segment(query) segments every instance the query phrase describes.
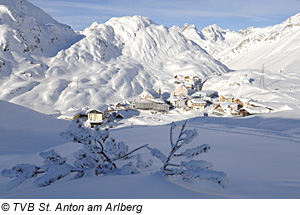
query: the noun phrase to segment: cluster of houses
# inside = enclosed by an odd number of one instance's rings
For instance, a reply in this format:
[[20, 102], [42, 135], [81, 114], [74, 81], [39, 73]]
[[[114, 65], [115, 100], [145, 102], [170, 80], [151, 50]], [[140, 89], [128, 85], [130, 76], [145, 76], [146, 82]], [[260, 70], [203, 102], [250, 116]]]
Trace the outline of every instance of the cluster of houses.
[[201, 79], [196, 76], [184, 76], [176, 75], [174, 78], [174, 84], [177, 86], [171, 94], [167, 93], [158, 93], [152, 90], [144, 90], [140, 95], [137, 100], [133, 101], [132, 108], [142, 110], [150, 110], [168, 113], [170, 109], [179, 108], [187, 111], [190, 110], [203, 110], [208, 104], [208, 103], [212, 98], [217, 97], [217, 93], [212, 91], [200, 91], [201, 83]]
[[162, 112], [167, 113], [171, 109], [180, 108], [186, 111], [193, 110], [204, 110], [208, 106], [212, 104], [212, 101], [218, 97], [218, 93], [214, 91], [196, 91], [190, 94], [190, 90], [184, 85], [178, 85], [175, 89], [169, 96], [161, 95], [153, 91], [145, 90], [141, 94], [138, 99], [133, 102], [132, 107], [133, 109], [146, 110], [150, 110]]
[[219, 104], [218, 102], [213, 110], [213, 113], [217, 115], [234, 115], [247, 116], [256, 114], [269, 113], [274, 110], [274, 109], [266, 105], [257, 102], [252, 99], [244, 98], [238, 98], [232, 95], [220, 95], [219, 98]]
[[274, 111], [274, 109], [266, 105], [259, 103], [252, 99], [244, 98], [239, 98], [232, 95], [218, 95], [218, 92], [209, 90], [197, 91], [190, 93], [190, 90], [184, 85], [180, 85], [169, 95], [171, 96], [167, 98], [155, 92], [145, 90], [133, 104], [132, 107], [133, 109], [158, 111], [160, 112], [167, 113], [170, 109], [179, 108], [185, 111], [195, 110], [197, 111], [201, 111], [208, 107], [212, 107], [212, 113], [218, 115], [236, 115], [245, 116], [257, 114], [268, 113]]
[[177, 85], [182, 85], [187, 86], [185, 87], [191, 90], [196, 89], [196, 90], [200, 90], [201, 83], [201, 79], [199, 77], [195, 76], [190, 76], [192, 75], [185, 76], [175, 75], [175, 79], [174, 83]]
[[72, 120], [81, 118], [83, 122], [87, 123], [87, 126], [93, 128], [96, 126], [98, 126], [115, 119], [121, 119], [126, 118], [118, 111], [124, 110], [128, 110], [129, 105], [125, 104], [118, 103], [113, 106], [114, 107], [107, 105], [103, 105], [99, 107], [96, 109], [89, 109], [85, 111], [81, 111], [77, 113], [71, 117], [67, 117], [64, 119], [66, 119]]
[[103, 124], [103, 123], [108, 121], [112, 118], [116, 119], [125, 117], [119, 112], [122, 110], [127, 110], [131, 109], [140, 110], [144, 110], [154, 112], [168, 113], [172, 109], [180, 108], [184, 111], [188, 111], [192, 110], [201, 111], [210, 106], [210, 112], [216, 115], [235, 115], [246, 116], [255, 114], [268, 113], [274, 110], [273, 109], [264, 105], [257, 103], [253, 99], [239, 98], [229, 95], [218, 95], [219, 92], [207, 90], [199, 90], [201, 85], [201, 79], [194, 76], [184, 76], [180, 77], [176, 75], [175, 80], [176, 87], [172, 93], [161, 93], [160, 89], [158, 93], [153, 90], [144, 90], [135, 101], [129, 104], [124, 104], [118, 103], [113, 106], [104, 105], [101, 107], [96, 109], [92, 109], [77, 114], [69, 119], [74, 119], [81, 118], [92, 127]]

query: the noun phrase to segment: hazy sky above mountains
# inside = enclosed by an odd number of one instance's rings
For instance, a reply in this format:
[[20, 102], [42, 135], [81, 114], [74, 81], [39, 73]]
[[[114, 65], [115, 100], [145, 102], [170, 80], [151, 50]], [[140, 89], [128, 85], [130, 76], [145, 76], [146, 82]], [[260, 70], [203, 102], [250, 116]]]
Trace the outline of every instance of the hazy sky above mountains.
[[236, 30], [245, 29], [252, 26], [257, 27], [263, 27], [278, 24], [290, 17], [300, 12], [300, 0], [232, 0], [153, 0], [87, 0], [83, 1], [79, 0], [28, 0], [33, 4], [41, 8], [48, 13], [55, 19], [62, 23], [70, 25], [75, 30], [81, 30], [87, 27], [95, 21], [102, 23], [107, 21], [112, 17], [120, 17], [125, 16], [140, 15], [148, 17], [158, 24], [162, 24], [170, 27], [174, 25], [182, 26], [184, 23], [195, 24], [199, 30], [211, 24], [216, 24], [224, 29]]

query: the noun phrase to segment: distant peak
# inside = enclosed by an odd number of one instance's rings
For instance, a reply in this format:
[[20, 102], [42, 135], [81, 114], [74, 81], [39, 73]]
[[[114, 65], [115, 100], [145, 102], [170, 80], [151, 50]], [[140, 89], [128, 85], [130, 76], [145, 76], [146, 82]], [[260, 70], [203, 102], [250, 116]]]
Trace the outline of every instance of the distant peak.
[[31, 17], [37, 20], [38, 20], [38, 22], [42, 24], [47, 24], [49, 23], [60, 24], [55, 20], [48, 14], [40, 8], [32, 4], [27, 0], [0, 0], [0, 5], [5, 7], [16, 17], [22, 18], [23, 19], [26, 17]]
[[107, 21], [106, 23], [112, 23], [116, 22], [121, 23], [134, 23], [140, 26], [148, 26], [152, 24], [157, 24], [150, 19], [151, 18], [140, 16], [141, 15], [136, 15], [134, 16], [130, 16], [118, 17], [114, 17]]
[[300, 25], [300, 13], [299, 13], [295, 15], [290, 17], [286, 20], [282, 23], [285, 24], [290, 25], [288, 24], [296, 25]]
[[196, 29], [194, 30], [198, 31], [195, 25], [191, 24], [193, 25], [191, 25], [187, 23], [185, 23], [179, 30], [180, 34], [181, 33], [187, 29]]
[[208, 26], [202, 30], [202, 33], [206, 36], [204, 37], [208, 38], [212, 41], [216, 42], [218, 40], [223, 40], [225, 39], [223, 35], [224, 34], [226, 34], [227, 30], [224, 30], [215, 24]]
[[204, 28], [203, 31], [208, 31], [209, 32], [211, 31], [218, 32], [216, 31], [221, 32], [226, 31], [224, 30], [217, 25], [218, 24], [212, 24], [214, 25], [210, 25]]

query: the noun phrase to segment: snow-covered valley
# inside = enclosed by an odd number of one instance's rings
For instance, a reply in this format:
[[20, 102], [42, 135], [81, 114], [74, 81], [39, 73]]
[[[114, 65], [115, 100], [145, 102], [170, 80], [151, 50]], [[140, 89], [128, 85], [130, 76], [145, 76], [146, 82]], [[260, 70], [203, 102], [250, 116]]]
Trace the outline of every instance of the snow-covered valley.
[[[265, 28], [250, 28], [236, 32], [221, 29], [215, 24], [200, 31], [193, 25], [175, 26], [171, 28], [157, 24], [148, 18], [140, 16], [112, 18], [105, 23], [94, 23], [89, 27], [79, 32], [75, 32], [68, 26], [57, 22], [49, 15], [26, 0], [3, 0], [0, 4], [0, 108], [2, 115], [0, 123], [0, 172], [21, 163], [26, 164], [43, 165], [43, 159], [38, 154], [55, 148], [71, 165], [76, 159], [73, 153], [82, 148], [81, 144], [72, 142], [62, 137], [60, 133], [66, 131], [72, 121], [63, 119], [66, 114], [93, 108], [97, 108], [103, 105], [135, 100], [145, 90], [158, 90], [169, 95], [177, 86], [175, 76], [195, 76], [202, 80], [202, 90], [214, 91], [220, 95], [230, 95], [236, 98], [248, 98], [273, 110], [267, 113], [244, 117], [228, 115], [219, 116], [214, 114], [214, 105], [206, 106], [204, 110], [199, 110], [175, 108], [164, 114], [157, 111], [149, 111], [132, 109], [117, 111], [123, 117], [109, 123], [111, 135], [118, 141], [124, 141], [131, 150], [145, 144], [167, 154], [170, 149], [170, 125], [174, 121], [179, 125], [188, 120], [187, 129], [197, 129], [198, 134], [190, 144], [191, 148], [207, 144], [211, 147], [208, 153], [200, 154], [199, 159], [211, 162], [214, 170], [226, 173], [229, 181], [228, 187], [224, 188], [209, 180], [190, 179], [185, 181], [179, 176], [164, 177], [160, 160], [153, 157], [147, 148], [143, 148], [128, 158], [135, 163], [140, 153], [144, 161], [153, 160], [151, 166], [133, 174], [119, 174], [87, 175], [77, 180], [70, 180], [75, 176], [74, 172], [49, 186], [41, 188], [34, 185], [32, 177], [9, 191], [6, 187], [11, 179], [0, 174], [0, 198], [14, 198], [135, 198], [206, 198], [210, 199], [223, 198], [300, 198], [300, 70], [299, 53], [300, 14], [295, 15], [283, 23]], [[118, 165], [126, 164], [127, 160], [117, 161]]]
[[[294, 112], [290, 112], [290, 116], [284, 117], [280, 114], [273, 114], [243, 118], [198, 117], [190, 115], [185, 118], [189, 118], [188, 127], [197, 129], [199, 134], [191, 145], [196, 146], [206, 143], [212, 147], [209, 153], [201, 155], [201, 159], [211, 162], [216, 170], [227, 172], [229, 183], [228, 188], [221, 188], [213, 182], [195, 179], [184, 181], [178, 177], [165, 177], [160, 172], [160, 162], [151, 156], [148, 150], [144, 149], [139, 152], [145, 161], [151, 158], [154, 162], [152, 166], [138, 174], [130, 175], [120, 175], [88, 176], [84, 178], [70, 181], [70, 177], [65, 178], [46, 188], [37, 188], [32, 183], [33, 179], [28, 180], [10, 191], [4, 190], [10, 179], [1, 176], [1, 188], [0, 192], [2, 198], [236, 198], [299, 198], [300, 185], [299, 180], [299, 144], [300, 130], [295, 128], [300, 124], [300, 117], [294, 117]], [[19, 136], [5, 131], [12, 128], [12, 124], [2, 123], [0, 129], [6, 133], [1, 134], [1, 169], [9, 168], [18, 163], [42, 164], [42, 160], [39, 156], [39, 151], [53, 148], [70, 162], [74, 161], [73, 153], [81, 148], [80, 144], [72, 143], [59, 136], [60, 130], [66, 129], [64, 120], [53, 121], [52, 117], [45, 117], [43, 122], [39, 113], [31, 112], [32, 120], [27, 122], [26, 132], [22, 133], [22, 128], [14, 131], [25, 134], [23, 140], [14, 140]], [[148, 114], [143, 113], [134, 120], [121, 122], [126, 124], [121, 127], [111, 130], [111, 135], [117, 139], [125, 142], [131, 149], [144, 144], [157, 148], [164, 152], [169, 151], [169, 131], [170, 127], [168, 123], [175, 119], [174, 115], [162, 115], [152, 116], [164, 120], [165, 125], [158, 125], [150, 120]], [[13, 112], [18, 108], [18, 115], [9, 114], [7, 120], [13, 121], [24, 115], [28, 114], [25, 108], [2, 102], [1, 105], [8, 113]], [[38, 139], [40, 146], [33, 143], [38, 134], [43, 138]], [[36, 125], [40, 122], [44, 123], [43, 129], [37, 129]], [[131, 121], [135, 124], [131, 129]], [[12, 153], [12, 145], [16, 148]], [[146, 124], [139, 123], [142, 119]], [[55, 130], [52, 123], [56, 123]], [[93, 186], [100, 183], [102, 186]], [[177, 117], [179, 121], [182, 114]]]

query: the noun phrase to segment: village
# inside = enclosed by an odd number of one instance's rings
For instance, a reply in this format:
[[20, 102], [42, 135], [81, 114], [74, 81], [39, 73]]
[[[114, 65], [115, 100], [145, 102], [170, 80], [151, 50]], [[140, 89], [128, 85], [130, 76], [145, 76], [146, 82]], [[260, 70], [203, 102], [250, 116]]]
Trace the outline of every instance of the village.
[[130, 110], [133, 110], [141, 112], [147, 112], [150, 114], [158, 113], [163, 114], [170, 114], [170, 111], [175, 110], [179, 110], [183, 113], [192, 111], [196, 111], [204, 117], [212, 116], [239, 116], [243, 117], [247, 116], [272, 112], [274, 109], [256, 101], [250, 98], [240, 98], [233, 95], [223, 95], [216, 91], [208, 90], [202, 90], [203, 84], [202, 80], [198, 77], [189, 75], [190, 76], [182, 76], [176, 75], [174, 78], [174, 82], [175, 88], [171, 93], [167, 92], [162, 93], [160, 88], [158, 91], [146, 89], [135, 99], [133, 101], [124, 103], [119, 103], [112, 105], [102, 105], [95, 109], [89, 109], [75, 113], [73, 116], [64, 117], [67, 119], [72, 120], [80, 118], [90, 127], [108, 124], [106, 123], [126, 118], [123, 113]]

